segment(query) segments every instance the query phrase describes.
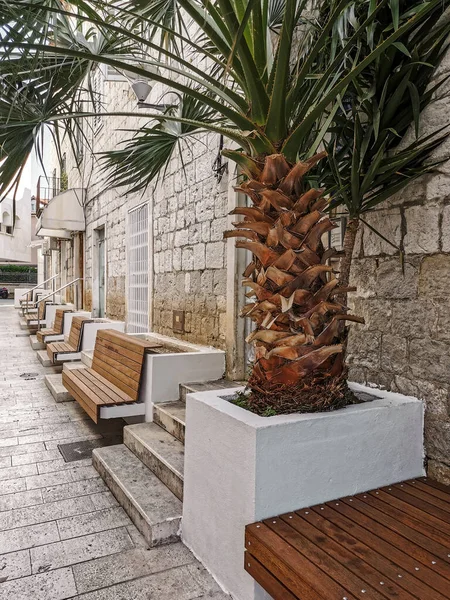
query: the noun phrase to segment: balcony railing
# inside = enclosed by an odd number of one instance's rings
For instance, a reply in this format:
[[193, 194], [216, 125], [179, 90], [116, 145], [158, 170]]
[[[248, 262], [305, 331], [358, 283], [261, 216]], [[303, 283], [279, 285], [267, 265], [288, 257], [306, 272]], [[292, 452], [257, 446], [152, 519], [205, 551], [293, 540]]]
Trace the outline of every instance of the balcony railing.
[[62, 191], [61, 178], [40, 176], [38, 180], [36, 195], [36, 214], [38, 218], [44, 209], [48, 204], [50, 200]]

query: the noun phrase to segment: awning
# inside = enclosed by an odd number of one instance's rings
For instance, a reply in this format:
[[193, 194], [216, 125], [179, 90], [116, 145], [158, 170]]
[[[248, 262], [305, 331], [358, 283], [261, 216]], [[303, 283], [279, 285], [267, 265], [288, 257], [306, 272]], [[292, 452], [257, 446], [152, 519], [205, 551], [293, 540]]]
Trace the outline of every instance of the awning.
[[83, 207], [84, 203], [86, 190], [82, 188], [73, 188], [61, 192], [52, 198], [44, 209], [36, 225], [36, 234], [40, 237], [50, 237], [67, 239], [71, 237], [71, 232], [79, 232], [85, 230], [85, 220]]

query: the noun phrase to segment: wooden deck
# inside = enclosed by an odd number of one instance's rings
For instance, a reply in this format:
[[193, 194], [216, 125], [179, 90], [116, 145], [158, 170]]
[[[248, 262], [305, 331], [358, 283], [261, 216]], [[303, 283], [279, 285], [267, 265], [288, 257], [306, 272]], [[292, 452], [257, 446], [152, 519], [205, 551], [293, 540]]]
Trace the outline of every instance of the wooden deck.
[[245, 547], [245, 568], [264, 589], [276, 600], [382, 600], [386, 599], [409, 600], [450, 600], [450, 488], [426, 478], [420, 478], [279, 516], [246, 526]]

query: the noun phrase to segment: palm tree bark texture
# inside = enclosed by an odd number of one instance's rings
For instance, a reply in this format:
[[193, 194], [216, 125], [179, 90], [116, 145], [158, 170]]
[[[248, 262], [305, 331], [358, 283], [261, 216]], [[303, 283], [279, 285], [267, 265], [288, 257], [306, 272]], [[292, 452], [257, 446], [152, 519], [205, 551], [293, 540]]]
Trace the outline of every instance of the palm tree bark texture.
[[260, 414], [267, 414], [267, 410], [278, 413], [323, 411], [339, 408], [354, 401], [347, 385], [347, 369], [345, 363], [345, 353], [348, 335], [346, 321], [365, 322], [362, 318], [348, 314], [348, 309], [342, 301], [351, 287], [341, 285], [337, 274], [329, 264], [329, 259], [337, 254], [335, 250], [325, 248], [322, 242], [323, 235], [336, 227], [324, 212], [329, 202], [323, 197], [324, 189], [305, 189], [303, 179], [307, 172], [326, 154], [321, 153], [304, 162], [289, 164], [282, 154], [269, 155], [260, 161], [248, 160], [247, 179], [235, 189], [250, 197], [253, 206], [235, 208], [231, 214], [243, 216], [243, 220], [234, 223], [235, 230], [225, 232], [225, 238], [237, 237], [236, 247], [249, 250], [254, 258], [245, 270], [243, 283], [249, 290], [247, 295], [252, 301], [243, 308], [242, 315], [252, 320], [257, 326], [245, 341], [255, 344], [255, 360], [248, 384], [250, 391], [247, 401], [248, 408]]

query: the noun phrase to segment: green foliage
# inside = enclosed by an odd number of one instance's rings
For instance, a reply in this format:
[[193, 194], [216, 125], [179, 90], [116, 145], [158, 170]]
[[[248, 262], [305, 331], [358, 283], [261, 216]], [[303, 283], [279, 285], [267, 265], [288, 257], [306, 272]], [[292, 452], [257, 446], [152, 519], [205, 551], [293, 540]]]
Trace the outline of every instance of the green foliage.
[[37, 268], [32, 266], [23, 265], [7, 264], [0, 264], [0, 273], [18, 272], [23, 273], [37, 273]]

